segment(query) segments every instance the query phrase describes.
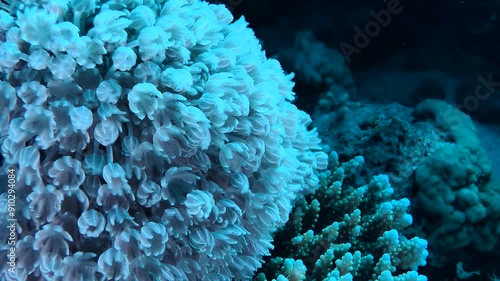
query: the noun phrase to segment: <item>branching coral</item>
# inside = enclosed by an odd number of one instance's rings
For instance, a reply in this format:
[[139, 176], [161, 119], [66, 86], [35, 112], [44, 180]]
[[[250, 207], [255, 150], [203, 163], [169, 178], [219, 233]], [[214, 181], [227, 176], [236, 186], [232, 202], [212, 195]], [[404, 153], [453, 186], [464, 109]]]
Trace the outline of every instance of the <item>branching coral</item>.
[[412, 224], [412, 216], [407, 213], [410, 203], [407, 198], [396, 200], [391, 198], [394, 191], [389, 183], [388, 177], [384, 175], [375, 176], [369, 184], [359, 187], [355, 187], [357, 175], [363, 164], [363, 157], [357, 157], [340, 165], [337, 154], [333, 152], [330, 156], [329, 169], [320, 174], [320, 189], [312, 196], [298, 202], [286, 226], [276, 233], [276, 246], [272, 257], [255, 280], [275, 280], [279, 281], [294, 280], [376, 280], [425, 281], [426, 277], [417, 273], [417, 267], [426, 265], [427, 251], [427, 241], [417, 237], [407, 239], [404, 233], [406, 228]]

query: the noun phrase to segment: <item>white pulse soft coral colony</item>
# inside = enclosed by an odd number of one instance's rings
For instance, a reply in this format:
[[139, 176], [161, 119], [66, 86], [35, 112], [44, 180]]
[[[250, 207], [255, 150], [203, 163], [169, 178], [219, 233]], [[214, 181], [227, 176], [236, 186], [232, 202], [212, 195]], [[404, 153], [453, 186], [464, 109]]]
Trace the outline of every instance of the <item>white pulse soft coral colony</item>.
[[[243, 18], [235, 21], [226, 7], [195, 0], [115, 0], [111, 1], [71, 0], [9, 1], [0, 5], [0, 123], [4, 137], [0, 142], [5, 161], [3, 169], [17, 170], [16, 202], [17, 234], [15, 270], [6, 261], [1, 263], [1, 280], [30, 278], [52, 280], [249, 280], [272, 246], [272, 233], [286, 222], [295, 200], [314, 191], [319, 181], [314, 171], [327, 167], [327, 155], [320, 151], [320, 141], [315, 130], [309, 130], [310, 118], [290, 102], [294, 99], [292, 75], [285, 75], [278, 61], [266, 58], [257, 39]], [[2, 262], [9, 250], [6, 233], [1, 232]], [[2, 224], [8, 215], [1, 209]], [[3, 205], [7, 198], [4, 193], [0, 198]]]

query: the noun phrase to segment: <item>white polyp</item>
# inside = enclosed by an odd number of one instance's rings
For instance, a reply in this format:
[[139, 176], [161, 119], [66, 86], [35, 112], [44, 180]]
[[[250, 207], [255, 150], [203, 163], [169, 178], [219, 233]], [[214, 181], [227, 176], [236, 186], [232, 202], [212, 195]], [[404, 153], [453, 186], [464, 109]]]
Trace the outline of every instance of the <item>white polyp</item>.
[[29, 61], [30, 56], [24, 53], [20, 53], [19, 58], [24, 61], [26, 62], [30, 62]]
[[131, 122], [127, 122], [127, 128], [128, 136], [133, 136], [133, 127]]
[[96, 138], [93, 138], [93, 153], [97, 153], [97, 152], [99, 149], [99, 145], [100, 145]]
[[104, 77], [106, 78], [104, 79], [110, 79], [111, 77], [116, 71], [117, 70], [115, 66], [113, 65], [111, 65], [111, 66], [106, 73]]
[[55, 158], [53, 157], [58, 154], [59, 150], [57, 147], [52, 147], [46, 151], [46, 156], [42, 164], [42, 166], [43, 166]]
[[128, 47], [132, 48], [137, 47], [139, 46], [139, 42], [138, 40], [134, 40], [132, 41], [127, 43], [125, 46]]
[[113, 150], [112, 145], [107, 145], [109, 146], [106, 146], [107, 160], [108, 165], [109, 163], [113, 163]]

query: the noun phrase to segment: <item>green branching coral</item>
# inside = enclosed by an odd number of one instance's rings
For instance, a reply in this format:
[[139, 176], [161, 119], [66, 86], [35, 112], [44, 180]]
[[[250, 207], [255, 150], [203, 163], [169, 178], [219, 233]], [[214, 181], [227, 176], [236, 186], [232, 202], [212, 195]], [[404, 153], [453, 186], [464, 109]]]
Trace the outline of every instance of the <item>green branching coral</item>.
[[257, 276], [255, 280], [275, 280], [279, 281], [290, 280], [374, 280], [379, 281], [394, 280], [409, 281], [407, 280], [423, 281], [428, 279], [417, 273], [418, 267], [426, 264], [427, 252], [427, 241], [418, 237], [408, 238], [404, 235], [405, 229], [412, 224], [412, 216], [407, 213], [410, 203], [408, 199], [392, 199], [393, 190], [386, 175], [375, 176], [370, 183], [357, 188], [356, 177], [364, 161], [363, 157], [359, 156], [343, 164], [339, 163], [337, 154], [334, 152], [329, 155], [329, 169], [320, 174], [320, 188], [315, 194], [299, 202], [293, 211], [289, 222], [275, 236], [275, 250], [272, 257]]

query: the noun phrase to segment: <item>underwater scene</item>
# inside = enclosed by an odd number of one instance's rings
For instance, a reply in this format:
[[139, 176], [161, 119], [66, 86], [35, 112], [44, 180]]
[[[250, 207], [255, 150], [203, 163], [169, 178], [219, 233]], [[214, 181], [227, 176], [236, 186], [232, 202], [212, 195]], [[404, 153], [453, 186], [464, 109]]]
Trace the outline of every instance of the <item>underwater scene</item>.
[[0, 0], [0, 281], [369, 281], [500, 281], [500, 1], [496, 0], [365, 0], [311, 1], [218, 0]]

